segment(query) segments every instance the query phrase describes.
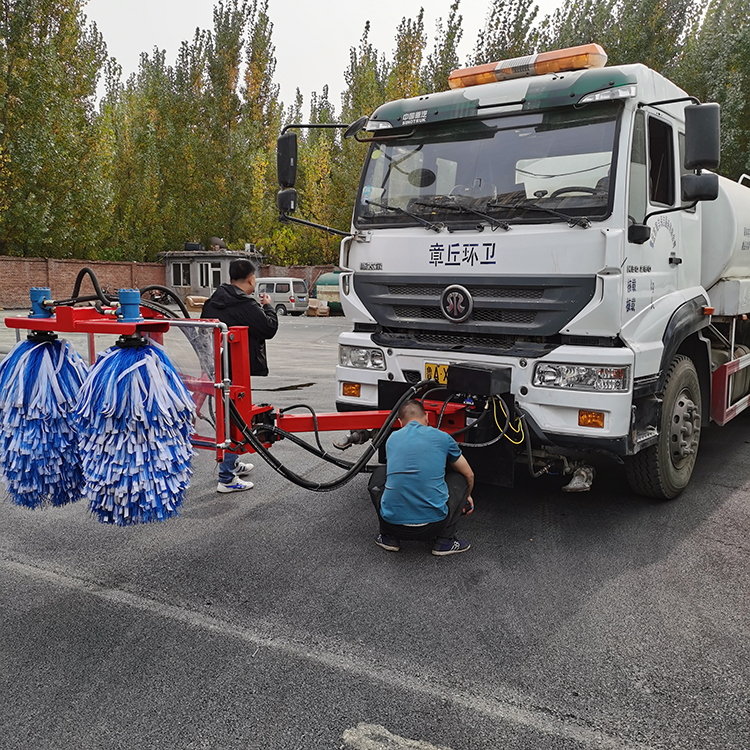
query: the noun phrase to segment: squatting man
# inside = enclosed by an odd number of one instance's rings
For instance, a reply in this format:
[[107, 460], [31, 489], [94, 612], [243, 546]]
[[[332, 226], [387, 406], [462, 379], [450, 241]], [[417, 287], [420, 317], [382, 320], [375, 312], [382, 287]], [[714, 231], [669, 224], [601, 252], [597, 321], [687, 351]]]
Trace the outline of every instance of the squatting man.
[[379, 518], [380, 532], [376, 538], [376, 544], [386, 550], [395, 552], [400, 549], [400, 540], [422, 540], [432, 542], [432, 555], [443, 556], [464, 552], [470, 548], [470, 543], [457, 539], [456, 532], [461, 515], [473, 512], [474, 504], [471, 494], [474, 481], [474, 474], [455, 440], [445, 432], [429, 426], [427, 415], [420, 401], [410, 400], [403, 404], [399, 412], [400, 429], [394, 432], [386, 442], [387, 465], [378, 467], [373, 473], [369, 485], [369, 492]]

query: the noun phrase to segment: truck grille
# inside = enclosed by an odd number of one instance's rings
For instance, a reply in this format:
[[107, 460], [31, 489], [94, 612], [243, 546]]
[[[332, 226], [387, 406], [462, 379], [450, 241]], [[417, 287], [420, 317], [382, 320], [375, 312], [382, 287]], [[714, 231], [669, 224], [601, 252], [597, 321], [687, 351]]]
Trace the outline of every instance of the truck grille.
[[[558, 345], [560, 333], [571, 319], [576, 316], [593, 297], [596, 281], [595, 276], [513, 277], [489, 276], [464, 280], [455, 276], [420, 278], [391, 274], [361, 272], [354, 275], [354, 290], [381, 327], [375, 335], [383, 345], [417, 348], [432, 348], [468, 351], [491, 351], [518, 352], [520, 346], [524, 351]], [[473, 312], [466, 321], [459, 323], [447, 320], [440, 310], [440, 299], [444, 289], [454, 284], [462, 284], [473, 297]]]
[[[483, 309], [479, 308], [474, 311], [472, 319], [477, 321], [532, 324], [537, 316], [535, 311]], [[395, 305], [393, 309], [395, 313], [402, 321], [420, 319], [446, 321], [439, 308], [434, 307], [427, 307]]]
[[[498, 336], [441, 332], [411, 331], [407, 329], [384, 329], [372, 334], [372, 340], [376, 345], [406, 349], [426, 349], [443, 351], [488, 354], [502, 354], [510, 356], [537, 358], [554, 350], [560, 343], [560, 337], [536, 337], [528, 338], [509, 336]], [[412, 381], [407, 378], [407, 382], [417, 382], [417, 380]]]
[[[544, 290], [539, 288], [485, 287], [465, 285], [474, 298], [497, 298], [520, 299], [539, 299], [544, 295]], [[427, 285], [418, 285], [396, 284], [388, 285], [388, 293], [395, 296], [420, 297], [418, 296], [438, 297], [449, 282], [444, 282], [439, 284]]]

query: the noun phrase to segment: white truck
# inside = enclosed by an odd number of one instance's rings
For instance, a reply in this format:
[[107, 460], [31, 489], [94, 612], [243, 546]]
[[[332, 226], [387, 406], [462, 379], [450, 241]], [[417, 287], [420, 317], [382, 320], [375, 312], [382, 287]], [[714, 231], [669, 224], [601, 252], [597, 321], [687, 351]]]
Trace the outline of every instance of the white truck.
[[[336, 370], [338, 410], [377, 409], [383, 382], [416, 382], [427, 376], [442, 380], [451, 365], [474, 365], [503, 373], [503, 401], [517, 438], [474, 449], [470, 459], [481, 480], [510, 485], [514, 465], [524, 461], [535, 476], [556, 466], [578, 475], [578, 489], [588, 488], [586, 453], [606, 453], [625, 463], [629, 482], [636, 492], [661, 499], [675, 498], [687, 485], [695, 464], [702, 426], [710, 419], [722, 425], [748, 406], [750, 350], [750, 189], [710, 172], [719, 164], [719, 106], [699, 103], [657, 72], [639, 64], [607, 67], [603, 48], [594, 44], [452, 72], [448, 91], [387, 103], [346, 132], [370, 143], [356, 199], [351, 232], [341, 242], [341, 302], [353, 329], [339, 337], [340, 363]], [[296, 203], [290, 143], [279, 142], [280, 212], [287, 220]], [[493, 393], [461, 394], [475, 414], [493, 408], [495, 434], [502, 427]], [[488, 429], [464, 433], [467, 444], [487, 442]]]

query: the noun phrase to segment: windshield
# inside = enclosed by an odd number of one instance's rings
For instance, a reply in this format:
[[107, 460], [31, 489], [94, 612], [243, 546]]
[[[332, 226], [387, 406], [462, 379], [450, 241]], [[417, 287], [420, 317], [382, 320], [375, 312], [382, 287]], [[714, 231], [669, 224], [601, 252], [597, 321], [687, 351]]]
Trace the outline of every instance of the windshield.
[[371, 146], [355, 214], [356, 226], [401, 226], [429, 222], [476, 224], [493, 219], [497, 222], [538, 222], [563, 221], [570, 217], [605, 218], [610, 212], [610, 186], [618, 118], [623, 106], [618, 102], [606, 102], [583, 107], [486, 119], [444, 123], [423, 127], [410, 136], [378, 139]]

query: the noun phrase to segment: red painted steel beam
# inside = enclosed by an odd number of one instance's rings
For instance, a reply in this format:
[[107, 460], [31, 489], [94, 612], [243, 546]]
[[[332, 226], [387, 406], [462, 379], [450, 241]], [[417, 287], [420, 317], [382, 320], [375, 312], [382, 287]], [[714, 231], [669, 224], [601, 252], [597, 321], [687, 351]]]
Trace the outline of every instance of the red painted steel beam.
[[[352, 430], [365, 429], [380, 429], [391, 412], [384, 411], [365, 411], [317, 414], [318, 430], [323, 431]], [[311, 414], [277, 414], [277, 427], [291, 433], [314, 431], [314, 422]]]

